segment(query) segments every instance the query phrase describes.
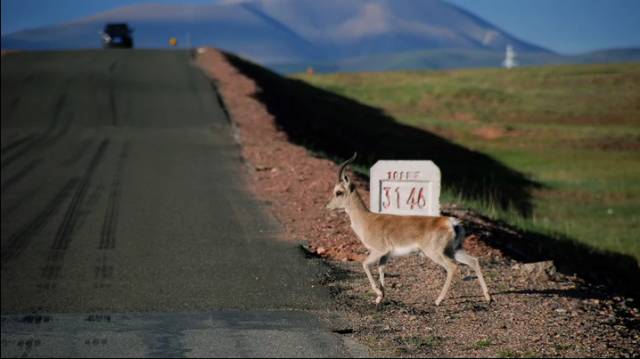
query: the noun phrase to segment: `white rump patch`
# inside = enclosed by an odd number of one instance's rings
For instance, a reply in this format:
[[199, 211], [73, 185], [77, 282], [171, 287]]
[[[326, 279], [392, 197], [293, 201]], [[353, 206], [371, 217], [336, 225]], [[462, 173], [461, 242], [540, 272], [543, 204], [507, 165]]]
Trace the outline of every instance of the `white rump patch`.
[[396, 247], [390, 252], [391, 256], [397, 257], [401, 256], [405, 256], [419, 250], [419, 247], [416, 245], [412, 245], [410, 246], [400, 247]]

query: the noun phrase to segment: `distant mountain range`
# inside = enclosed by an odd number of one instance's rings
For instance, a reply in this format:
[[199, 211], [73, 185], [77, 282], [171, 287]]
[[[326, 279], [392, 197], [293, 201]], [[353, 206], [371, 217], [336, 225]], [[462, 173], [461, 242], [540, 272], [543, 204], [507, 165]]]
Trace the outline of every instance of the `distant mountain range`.
[[632, 49], [596, 53], [580, 57], [562, 56], [517, 38], [465, 10], [440, 0], [237, 0], [208, 5], [166, 5], [148, 4], [123, 7], [64, 24], [22, 31], [2, 36], [2, 48], [39, 50], [60, 49], [95, 48], [101, 46], [99, 33], [106, 22], [128, 22], [135, 30], [134, 35], [135, 47], [150, 48], [168, 48], [168, 38], [177, 37], [180, 44], [195, 46], [209, 45], [233, 52], [259, 63], [283, 72], [299, 71], [311, 65], [319, 71], [347, 71], [370, 70], [500, 66], [507, 45], [513, 45], [522, 64], [629, 61], [640, 61], [640, 50]]

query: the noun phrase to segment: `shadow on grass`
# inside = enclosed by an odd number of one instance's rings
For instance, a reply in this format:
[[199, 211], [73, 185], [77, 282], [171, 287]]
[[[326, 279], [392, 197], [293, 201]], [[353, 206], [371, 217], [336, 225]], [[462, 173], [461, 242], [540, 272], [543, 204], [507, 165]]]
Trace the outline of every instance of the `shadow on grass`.
[[277, 124], [288, 136], [291, 141], [323, 154], [337, 161], [350, 157], [355, 150], [359, 156], [355, 163], [370, 168], [377, 160], [390, 159], [421, 160], [428, 159], [434, 161], [441, 169], [444, 184], [466, 198], [494, 203], [504, 209], [513, 208], [523, 215], [528, 216], [532, 211], [531, 190], [541, 185], [530, 180], [523, 174], [507, 167], [489, 156], [465, 148], [427, 131], [400, 124], [380, 110], [315, 87], [301, 81], [284, 78], [270, 71], [232, 55], [226, 54], [227, 60], [246, 76], [253, 79], [262, 90], [256, 96], [275, 117]]
[[[514, 209], [524, 216], [530, 215], [532, 210], [532, 190], [543, 186], [486, 155], [463, 147], [427, 131], [400, 124], [381, 110], [312, 86], [299, 80], [288, 79], [231, 54], [225, 54], [228, 61], [241, 73], [254, 80], [261, 90], [254, 96], [268, 108], [280, 129], [286, 133], [290, 141], [339, 161], [348, 158], [357, 150], [359, 156], [356, 164], [369, 167], [380, 159], [431, 159], [441, 168], [443, 184], [467, 199], [484, 201], [505, 209]], [[640, 276], [640, 271], [634, 258], [620, 254], [596, 252], [591, 248], [568, 238], [552, 237], [533, 232], [526, 232], [519, 240], [511, 234], [505, 235], [498, 233], [485, 240], [502, 248], [509, 248], [508, 254], [523, 261], [553, 260], [559, 271], [568, 274], [575, 273], [584, 278], [599, 283], [613, 285], [620, 291], [637, 296], [637, 285], [633, 285]]]
[[[636, 284], [640, 276], [640, 268], [635, 258], [631, 256], [607, 251], [601, 251], [561, 234], [547, 235], [531, 231], [524, 231], [501, 221], [492, 220], [475, 212], [472, 220], [465, 221], [465, 227], [472, 233], [489, 233], [482, 239], [493, 247], [500, 248], [510, 257], [518, 261], [527, 263], [547, 261], [552, 260], [557, 271], [566, 275], [576, 275], [592, 285], [603, 285], [613, 291], [636, 298], [640, 298], [640, 287]], [[569, 297], [602, 299], [602, 288], [595, 288], [591, 287], [578, 290], [567, 290], [561, 295]], [[444, 213], [464, 218], [464, 214], [453, 211]], [[492, 223], [488, 228], [487, 223]], [[633, 306], [638, 306], [637, 301]]]

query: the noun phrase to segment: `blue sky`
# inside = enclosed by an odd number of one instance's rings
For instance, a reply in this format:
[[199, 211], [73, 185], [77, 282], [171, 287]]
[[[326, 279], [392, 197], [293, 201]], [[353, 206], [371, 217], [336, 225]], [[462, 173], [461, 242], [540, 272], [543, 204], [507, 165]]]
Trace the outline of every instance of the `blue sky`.
[[518, 38], [531, 42], [561, 53], [572, 54], [601, 49], [627, 47], [640, 47], [640, 0], [446, 0], [464, 8], [507, 31]]
[[[522, 39], [561, 53], [572, 54], [600, 49], [624, 47], [640, 47], [640, 0], [447, 0], [483, 18]], [[24, 29], [59, 23], [90, 15], [116, 7], [145, 2], [166, 3], [181, 3], [175, 0], [156, 0], [152, 1], [134, 0], [1, 0], [1, 29], [4, 34]], [[216, 0], [184, 0], [182, 3], [210, 3]]]

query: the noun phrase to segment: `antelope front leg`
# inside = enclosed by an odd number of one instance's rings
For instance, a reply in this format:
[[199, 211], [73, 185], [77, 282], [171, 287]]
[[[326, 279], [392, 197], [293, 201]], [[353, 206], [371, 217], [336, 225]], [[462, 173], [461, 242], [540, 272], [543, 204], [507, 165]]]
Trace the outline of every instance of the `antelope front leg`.
[[371, 273], [370, 268], [371, 264], [377, 263], [384, 254], [377, 253], [372, 251], [362, 264], [365, 272], [375, 293], [376, 293], [377, 297], [375, 301], [376, 305], [380, 303], [384, 297], [384, 287], [378, 287]]

